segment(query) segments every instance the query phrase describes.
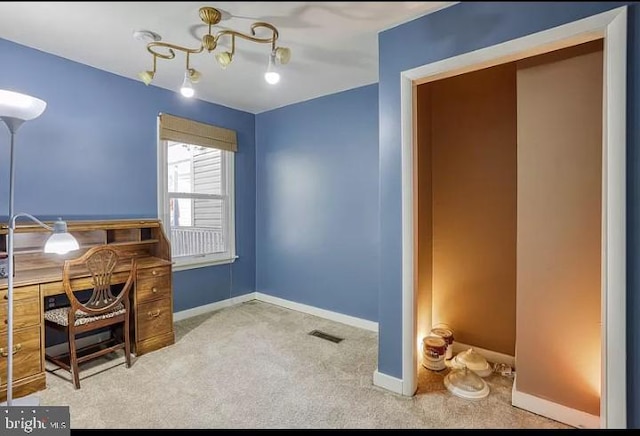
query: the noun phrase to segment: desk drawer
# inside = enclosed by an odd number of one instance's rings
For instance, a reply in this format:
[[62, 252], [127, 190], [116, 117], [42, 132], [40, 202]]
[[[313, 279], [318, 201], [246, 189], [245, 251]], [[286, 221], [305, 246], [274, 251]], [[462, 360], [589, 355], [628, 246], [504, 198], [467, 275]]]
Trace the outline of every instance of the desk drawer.
[[[14, 361], [13, 359], [14, 379], [17, 380], [41, 372], [41, 362], [40, 347], [41, 343], [40, 332], [40, 326], [36, 326], [14, 331]], [[3, 374], [3, 385], [6, 385], [7, 358], [6, 354], [8, 353], [6, 335], [0, 336], [0, 374]]]
[[[32, 285], [30, 286], [14, 287], [13, 297], [16, 301], [21, 299], [34, 298], [34, 297], [39, 298], [39, 285]], [[0, 303], [8, 301], [7, 289], [2, 289], [0, 292]]]
[[162, 275], [155, 278], [149, 278], [139, 279], [136, 284], [136, 300], [138, 304], [144, 303], [163, 298], [171, 298], [171, 275]]
[[[13, 313], [14, 317], [13, 321], [14, 329], [18, 329], [41, 324], [40, 323], [40, 299], [19, 300], [15, 300]], [[0, 332], [5, 332], [7, 328], [8, 307], [6, 303], [0, 302]]]
[[170, 297], [146, 303], [137, 305], [136, 322], [137, 320], [137, 335], [136, 340], [141, 341], [151, 337], [172, 331], [172, 310]]
[[171, 274], [171, 266], [162, 266], [158, 267], [154, 267], [150, 268], [138, 269], [137, 274], [137, 280], [141, 280], [155, 278], [162, 276], [169, 275]]

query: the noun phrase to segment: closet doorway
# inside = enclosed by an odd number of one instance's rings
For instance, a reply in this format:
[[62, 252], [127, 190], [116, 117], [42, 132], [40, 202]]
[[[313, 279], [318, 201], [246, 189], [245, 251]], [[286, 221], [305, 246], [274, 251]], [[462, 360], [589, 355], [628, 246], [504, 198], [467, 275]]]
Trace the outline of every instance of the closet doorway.
[[[592, 287], [595, 276], [599, 281], [600, 299], [595, 303], [601, 316], [594, 321], [598, 325], [600, 360], [596, 354], [598, 377], [589, 376], [599, 394], [599, 413], [593, 414], [594, 404], [567, 405], [564, 398], [547, 402], [545, 392], [531, 394], [514, 390], [514, 405], [577, 426], [611, 428], [626, 427], [626, 360], [619, 350], [626, 350], [625, 296], [626, 292], [625, 269], [625, 188], [626, 34], [626, 7], [614, 10], [539, 33], [407, 71], [402, 74], [403, 176], [403, 394], [412, 396], [417, 386], [417, 366], [420, 361], [421, 340], [426, 330], [436, 322], [442, 321], [442, 299], [436, 286], [446, 287], [446, 280], [432, 280], [426, 291], [417, 260], [426, 258], [420, 247], [428, 237], [420, 229], [426, 227], [438, 231], [433, 222], [425, 223], [424, 218], [436, 208], [442, 213], [442, 203], [430, 196], [425, 216], [424, 187], [422, 207], [420, 201], [420, 185], [418, 101], [419, 88], [431, 82], [482, 70], [497, 72], [504, 79], [509, 75], [509, 63], [527, 64], [535, 56], [549, 57], [563, 49], [586, 52], [597, 55], [597, 45], [601, 43], [603, 64], [602, 94], [602, 142], [598, 159], [601, 194], [596, 202], [602, 212], [592, 220], [601, 230], [597, 238], [599, 271], [587, 280]], [[516, 264], [516, 257], [524, 259], [536, 249], [530, 245], [523, 249], [524, 240], [534, 241], [535, 224], [541, 220], [534, 213], [536, 208], [520, 202], [521, 186], [526, 190], [526, 181], [520, 174], [528, 174], [526, 167], [541, 156], [536, 154], [539, 147], [533, 146], [523, 151], [518, 148], [518, 165], [492, 175], [494, 187], [505, 188], [500, 179], [514, 182], [506, 187], [507, 209], [511, 211], [495, 221], [497, 227], [504, 226], [499, 220], [509, 221], [504, 232], [496, 231], [495, 235], [502, 235], [502, 246], [513, 252], [495, 254], [499, 259], [493, 265], [503, 262], [514, 267], [503, 279], [503, 289], [526, 288], [532, 280], [516, 282], [516, 277], [524, 275], [521, 263]], [[494, 350], [506, 354], [513, 350], [519, 367], [518, 358], [527, 356], [526, 346], [516, 345], [516, 329], [502, 336], [488, 334], [495, 340]], [[501, 318], [505, 325], [516, 325], [516, 314], [529, 311], [508, 311], [516, 305], [516, 296], [497, 293], [493, 298], [499, 304], [504, 301]], [[433, 268], [455, 262], [445, 258], [440, 250], [431, 254], [430, 264]], [[457, 186], [455, 181], [447, 180], [448, 174], [441, 165], [436, 168], [439, 186]], [[453, 162], [446, 149], [441, 148], [428, 159]], [[555, 358], [552, 352], [560, 353], [557, 344], [550, 347], [551, 355], [540, 352], [541, 361]], [[497, 161], [514, 162], [515, 152], [495, 156]], [[539, 181], [532, 181], [528, 194], [535, 194]], [[522, 369], [534, 367], [536, 362], [522, 360]], [[474, 329], [465, 327], [468, 342], [479, 340], [468, 333]], [[456, 233], [451, 228], [440, 235], [448, 239]], [[524, 334], [522, 341], [535, 340], [535, 334]], [[539, 76], [522, 80], [535, 86]], [[527, 225], [530, 229], [529, 235], [516, 232]], [[529, 100], [535, 100], [535, 92], [529, 92]], [[524, 126], [535, 133], [537, 126]], [[430, 216], [441, 221], [443, 214]], [[542, 267], [530, 277], [538, 277]], [[529, 123], [520, 119], [518, 123], [523, 126]], [[431, 308], [420, 312], [418, 306]], [[438, 129], [438, 125], [432, 125], [432, 133]], [[544, 134], [537, 139], [544, 142]]]

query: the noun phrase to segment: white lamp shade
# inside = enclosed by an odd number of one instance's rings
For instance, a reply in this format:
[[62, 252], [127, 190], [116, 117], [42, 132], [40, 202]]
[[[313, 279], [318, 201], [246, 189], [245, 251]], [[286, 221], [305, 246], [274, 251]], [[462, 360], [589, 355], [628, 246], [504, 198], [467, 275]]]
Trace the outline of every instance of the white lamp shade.
[[71, 251], [79, 249], [79, 245], [76, 239], [71, 234], [67, 232], [67, 225], [65, 221], [59, 220], [53, 224], [53, 232], [46, 242], [44, 248], [44, 252], [46, 253], [65, 254]]
[[45, 244], [44, 248], [44, 252], [46, 253], [65, 254], [71, 251], [79, 249], [79, 246], [77, 241], [71, 234], [67, 233], [53, 233], [48, 239]]
[[40, 99], [28, 95], [6, 90], [0, 90], [0, 117], [4, 117], [13, 118], [24, 121], [28, 121], [36, 118], [43, 113], [46, 107], [46, 102]]

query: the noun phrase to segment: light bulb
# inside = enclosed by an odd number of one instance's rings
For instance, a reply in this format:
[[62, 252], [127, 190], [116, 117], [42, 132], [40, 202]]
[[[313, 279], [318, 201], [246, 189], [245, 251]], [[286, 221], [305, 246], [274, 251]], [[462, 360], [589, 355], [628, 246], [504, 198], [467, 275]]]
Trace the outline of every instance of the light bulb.
[[265, 81], [269, 84], [274, 85], [278, 83], [280, 79], [280, 77], [279, 73], [275, 72], [266, 72], [264, 78], [265, 76]]
[[280, 74], [276, 71], [275, 64], [275, 52], [271, 52], [269, 59], [269, 62], [267, 70], [264, 75], [265, 80], [268, 84], [273, 85], [277, 84], [280, 80]]
[[195, 92], [193, 88], [189, 85], [190, 86], [184, 86], [180, 89], [181, 95], [187, 98], [190, 98], [194, 96]]
[[190, 75], [188, 69], [185, 73], [185, 77], [181, 87], [180, 91], [183, 97], [189, 98], [193, 97], [195, 93], [190, 77]]

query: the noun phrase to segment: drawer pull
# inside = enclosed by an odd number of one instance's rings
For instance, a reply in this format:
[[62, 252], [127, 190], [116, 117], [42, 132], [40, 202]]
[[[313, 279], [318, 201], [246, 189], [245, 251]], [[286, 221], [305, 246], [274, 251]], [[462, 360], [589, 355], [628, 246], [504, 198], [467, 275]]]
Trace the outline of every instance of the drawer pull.
[[155, 287], [152, 288], [152, 293], [157, 293], [157, 288]]
[[4, 300], [8, 300], [8, 294], [4, 294], [3, 297]]
[[159, 317], [161, 312], [160, 309], [159, 309], [154, 312], [149, 311], [147, 314], [149, 318], [155, 318]]
[[[20, 351], [22, 347], [21, 344], [16, 344], [13, 348], [13, 350], [12, 354], [14, 355], [19, 351]], [[8, 351], [4, 351], [6, 350], [4, 348], [0, 348], [0, 356], [3, 357], [8, 357]]]
[[152, 273], [152, 275], [155, 275], [153, 276], [157, 275], [157, 271], [155, 270], [153, 270]]

